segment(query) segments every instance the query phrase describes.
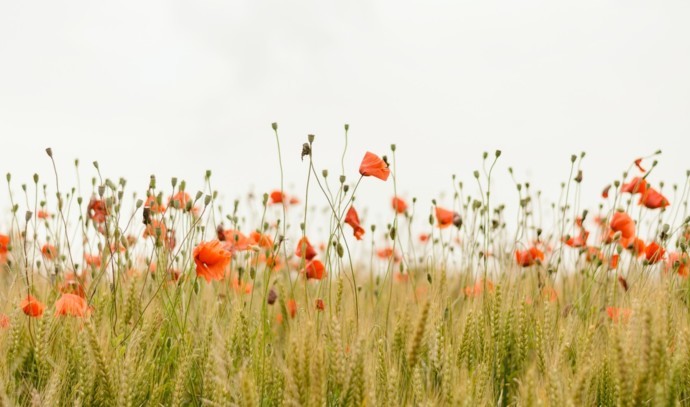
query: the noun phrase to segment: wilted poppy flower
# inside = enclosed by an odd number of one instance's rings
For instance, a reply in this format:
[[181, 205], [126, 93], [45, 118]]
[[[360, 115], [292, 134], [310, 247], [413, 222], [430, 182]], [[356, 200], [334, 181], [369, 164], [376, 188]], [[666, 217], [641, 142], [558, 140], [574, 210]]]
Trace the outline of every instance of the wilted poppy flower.
[[362, 176], [373, 176], [382, 180], [385, 182], [390, 174], [390, 171], [386, 162], [376, 155], [370, 152], [366, 152], [360, 166], [359, 171]]
[[310, 243], [306, 236], [300, 239], [298, 243], [295, 251], [295, 255], [301, 259], [303, 257], [308, 261], [313, 259], [318, 254], [314, 248]]
[[324, 299], [317, 298], [315, 304], [317, 310], [321, 311], [325, 310], [325, 304], [323, 300]]
[[453, 221], [455, 213], [451, 211], [438, 206], [435, 206], [435, 212], [436, 218], [439, 228], [445, 228], [453, 224]]
[[544, 253], [535, 247], [534, 246], [526, 250], [516, 250], [515, 253], [516, 262], [523, 267], [527, 267], [531, 266], [535, 264], [537, 260], [542, 261], [544, 260]]
[[647, 189], [647, 183], [645, 179], [640, 177], [634, 177], [631, 181], [625, 184], [621, 188], [621, 192], [625, 193], [636, 194], [638, 193], [643, 194]]
[[41, 252], [44, 258], [48, 260], [54, 260], [57, 256], [58, 253], [56, 247], [50, 244], [46, 244], [41, 247]]
[[306, 265], [303, 271], [308, 279], [314, 279], [321, 280], [326, 276], [326, 272], [325, 267], [321, 261], [317, 260], [310, 260]]
[[609, 196], [609, 191], [611, 187], [611, 185], [609, 184], [603, 189], [602, 194], [601, 194], [603, 198], [608, 198]]
[[163, 213], [165, 210], [165, 205], [161, 204], [159, 204], [157, 197], [153, 195], [148, 195], [148, 196], [144, 204], [145, 209], [146, 208], [150, 208], [151, 212], [158, 213]]
[[663, 258], [665, 254], [665, 249], [656, 242], [651, 242], [645, 249], [645, 257], [650, 264], [655, 264]]
[[87, 214], [90, 219], [95, 223], [101, 223], [105, 222], [108, 212], [106, 203], [103, 199], [98, 199], [94, 196], [92, 196], [87, 207]]
[[404, 214], [406, 211], [408, 207], [407, 203], [401, 198], [396, 196], [392, 198], [392, 206], [393, 210], [400, 214]]
[[611, 307], [607, 307], [606, 310], [608, 316], [612, 321], [616, 323], [620, 321], [627, 322], [632, 314], [632, 310], [628, 308]]
[[646, 171], [641, 165], [642, 158], [637, 158], [634, 162], [635, 166], [642, 172], [646, 172]]
[[209, 242], [202, 242], [194, 248], [193, 256], [196, 266], [197, 275], [203, 277], [208, 283], [212, 280], [222, 280], [225, 275], [225, 268], [230, 264], [231, 258], [231, 254], [222, 247], [221, 243], [217, 239]]
[[286, 303], [286, 307], [288, 314], [291, 318], [295, 317], [297, 313], [297, 304], [295, 299], [289, 299]]
[[55, 315], [82, 317], [86, 316], [88, 312], [88, 305], [85, 299], [77, 295], [68, 293], [64, 293], [55, 303]]
[[664, 208], [670, 205], [669, 201], [660, 193], [653, 188], [649, 187], [642, 195], [640, 198], [639, 204], [643, 205], [649, 209], [653, 209]]
[[364, 235], [365, 231], [361, 226], [359, 218], [357, 212], [352, 205], [348, 210], [347, 214], [346, 214], [344, 222], [349, 225], [353, 228], [354, 235], [357, 240], [361, 240], [363, 235]]
[[46, 306], [30, 294], [20, 303], [20, 307], [25, 314], [31, 317], [41, 317]]

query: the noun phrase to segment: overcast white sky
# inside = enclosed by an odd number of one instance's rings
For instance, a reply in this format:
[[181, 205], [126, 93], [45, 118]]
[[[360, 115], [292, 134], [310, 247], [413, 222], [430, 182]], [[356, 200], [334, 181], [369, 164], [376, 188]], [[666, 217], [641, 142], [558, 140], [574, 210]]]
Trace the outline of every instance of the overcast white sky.
[[[636, 158], [662, 148], [664, 152], [653, 180], [682, 183], [690, 163], [690, 1], [426, 1], [298, 1], [245, 1], [27, 2], [0, 2], [0, 172], [13, 172], [16, 186], [37, 171], [46, 181], [53, 176], [44, 148], [52, 145], [66, 186], [72, 182], [72, 159], [81, 158], [85, 177], [94, 173], [88, 163], [97, 159], [107, 177], [127, 177], [130, 186], [144, 190], [150, 173], [156, 173], [164, 186], [173, 175], [188, 179], [192, 191], [200, 187], [205, 169], [213, 169], [216, 187], [230, 199], [245, 193], [253, 184], [259, 193], [278, 186], [279, 178], [271, 121], [279, 122], [287, 178], [301, 190], [307, 165], [299, 161], [300, 148], [308, 133], [316, 134], [316, 166], [338, 174], [344, 122], [351, 125], [347, 165], [352, 179], [365, 150], [386, 154], [391, 143], [397, 143], [399, 187], [405, 197], [417, 196], [425, 202], [449, 187], [452, 172], [469, 184], [484, 151], [503, 150], [496, 187], [514, 197], [505, 168], [513, 166], [519, 179], [529, 180], [556, 199], [559, 185], [568, 175], [570, 154], [586, 150], [584, 191], [593, 197]], [[393, 191], [373, 180], [362, 185], [359, 199], [388, 200]], [[7, 207], [7, 192], [0, 188], [0, 205]]]

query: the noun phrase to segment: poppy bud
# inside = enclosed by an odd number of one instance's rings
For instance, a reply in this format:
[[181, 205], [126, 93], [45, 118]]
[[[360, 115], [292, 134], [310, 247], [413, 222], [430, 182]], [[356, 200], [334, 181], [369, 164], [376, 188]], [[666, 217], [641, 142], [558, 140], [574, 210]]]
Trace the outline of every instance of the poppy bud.
[[344, 175], [340, 175], [339, 180], [341, 184], [345, 183], [346, 179], [346, 176]]
[[45, 150], [48, 156], [51, 158], [53, 157], [52, 148], [48, 147], [50, 148], [46, 148], [46, 150]]
[[99, 165], [97, 161], [93, 161], [93, 163], [92, 163], [94, 167], [98, 170], [99, 170]]
[[339, 257], [342, 258], [344, 254], [344, 250], [342, 245], [339, 242], [336, 247], [336, 250]]
[[473, 173], [473, 176], [477, 179], [478, 179], [480, 174], [479, 171], [475, 170]]
[[488, 152], [483, 152], [482, 156], [484, 160], [485, 159], [488, 157]]
[[496, 150], [495, 153], [495, 157], [498, 158], [500, 157], [502, 153], [501, 150]]
[[7, 182], [9, 183], [11, 179], [11, 173], [8, 172], [6, 175]]
[[396, 150], [396, 144], [391, 144], [391, 146], [390, 147], [392, 152], [395, 152]]
[[275, 131], [277, 130], [278, 126], [277, 122], [273, 122], [271, 125], [272, 129]]
[[311, 149], [309, 144], [308, 143], [304, 143], [302, 147], [301, 158], [303, 161], [304, 156], [309, 156], [311, 153]]
[[315, 135], [313, 134], [308, 134], [308, 139], [309, 143], [313, 143], [315, 139]]
[[28, 222], [31, 218], [33, 214], [31, 211], [27, 211], [25, 215], [25, 220]]
[[574, 179], [577, 183], [581, 183], [583, 179], [583, 174], [582, 170], [579, 170], [577, 175]]
[[576, 155], [571, 155], [571, 163], [574, 163], [576, 161], [577, 157]]
[[349, 124], [345, 124], [344, 127], [345, 131], [348, 131], [349, 129]]
[[349, 185], [344, 185], [343, 188], [343, 190], [346, 194], [349, 190]]
[[457, 227], [458, 229], [462, 227], [463, 223], [463, 221], [461, 215], [457, 213], [454, 213], [453, 216], [453, 222], [452, 220], [453, 225]]
[[212, 198], [210, 195], [206, 195], [204, 199], [204, 203], [207, 207], [208, 206], [212, 199]]

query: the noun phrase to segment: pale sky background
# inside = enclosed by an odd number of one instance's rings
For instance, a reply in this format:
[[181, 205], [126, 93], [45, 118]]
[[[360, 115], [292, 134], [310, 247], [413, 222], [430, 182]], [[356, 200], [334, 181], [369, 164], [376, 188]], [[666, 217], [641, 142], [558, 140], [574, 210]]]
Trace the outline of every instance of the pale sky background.
[[[518, 180], [528, 180], [554, 200], [568, 175], [570, 154], [586, 151], [583, 200], [595, 206], [602, 187], [628, 167], [633, 158], [664, 150], [651, 181], [683, 184], [690, 160], [690, 1], [426, 1], [298, 1], [245, 1], [43, 2], [2, 1], [0, 14], [0, 173], [13, 172], [15, 189], [37, 171], [52, 187], [52, 171], [44, 147], [53, 147], [64, 187], [74, 183], [72, 161], [80, 157], [85, 180], [95, 173], [89, 163], [97, 159], [106, 177], [127, 177], [130, 188], [145, 189], [150, 173], [157, 173], [160, 185], [168, 188], [171, 175], [186, 179], [192, 192], [200, 188], [206, 168], [214, 171], [214, 184], [228, 200], [244, 194], [252, 187], [259, 193], [280, 185], [271, 121], [279, 122], [287, 182], [302, 194], [307, 166], [298, 157], [307, 133], [316, 134], [316, 168], [330, 168], [334, 181], [338, 174], [344, 122], [351, 126], [346, 172], [352, 181], [365, 150], [386, 154], [391, 143], [398, 144], [398, 186], [403, 197], [417, 196], [424, 204], [444, 190], [449, 192], [451, 173], [471, 185], [473, 170], [480, 168], [482, 151], [503, 150], [495, 183], [499, 196], [516, 204], [506, 167], [513, 166]], [[359, 199], [386, 216], [393, 185], [369, 179], [360, 188]], [[0, 206], [8, 208], [6, 187], [1, 187]]]

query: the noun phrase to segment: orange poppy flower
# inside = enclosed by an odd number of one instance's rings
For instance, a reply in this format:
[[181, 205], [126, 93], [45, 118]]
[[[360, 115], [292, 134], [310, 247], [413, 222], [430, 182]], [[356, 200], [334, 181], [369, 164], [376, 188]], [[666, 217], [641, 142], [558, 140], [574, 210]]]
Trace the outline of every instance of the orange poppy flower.
[[6, 235], [0, 234], [0, 255], [7, 254], [8, 250], [8, 247], [10, 243], [10, 237]]
[[68, 293], [64, 293], [55, 303], [55, 316], [66, 316], [68, 315], [78, 317], [85, 317], [88, 313], [88, 305], [85, 299], [77, 295]]
[[316, 309], [320, 311], [324, 311], [325, 309], [325, 304], [323, 300], [323, 299], [318, 298], [315, 303]]
[[455, 214], [454, 212], [443, 208], [436, 205], [435, 212], [436, 218], [439, 228], [445, 228], [453, 224], [453, 221]]
[[669, 201], [661, 194], [661, 193], [650, 187], [641, 195], [639, 203], [650, 209], [664, 208], [670, 205]]
[[50, 244], [44, 244], [41, 249], [41, 252], [44, 258], [48, 260], [53, 260], [57, 258], [58, 252], [55, 246]]
[[619, 263], [620, 256], [618, 254], [614, 254], [610, 257], [609, 262], [609, 270], [613, 270], [617, 268]]
[[3, 329], [9, 327], [10, 323], [10, 321], [9, 317], [5, 314], [0, 314], [0, 329]]
[[232, 287], [235, 292], [239, 294], [243, 293], [246, 294], [251, 294], [253, 288], [253, 284], [251, 282], [243, 280], [240, 281], [238, 277], [236, 276], [232, 278]]
[[87, 214], [90, 219], [95, 223], [101, 223], [105, 222], [108, 212], [106, 203], [103, 199], [98, 199], [94, 196], [92, 196], [87, 207]]
[[308, 261], [313, 259], [317, 254], [316, 250], [310, 243], [306, 236], [300, 239], [298, 243], [295, 251], [295, 255], [301, 259], [303, 257]]
[[601, 194], [603, 198], [608, 198], [609, 196], [609, 191], [611, 187], [611, 185], [609, 184], [603, 189], [602, 194]]
[[382, 180], [385, 182], [390, 174], [390, 171], [386, 162], [376, 155], [370, 152], [366, 152], [360, 166], [359, 171], [362, 176], [373, 176]]
[[634, 162], [635, 166], [642, 172], [646, 172], [646, 171], [641, 165], [642, 158], [637, 158]]
[[607, 307], [606, 310], [608, 317], [615, 323], [620, 321], [627, 322], [632, 314], [632, 310], [628, 308], [611, 307]]
[[640, 177], [634, 177], [629, 183], [623, 184], [622, 189], [621, 187], [621, 192], [625, 193], [636, 194], [638, 193], [643, 194], [647, 189], [647, 183], [645, 179]]
[[84, 253], [84, 259], [87, 265], [94, 268], [98, 268], [101, 267], [102, 260], [100, 255], [94, 255]]
[[37, 218], [42, 219], [47, 219], [51, 217], [51, 214], [45, 210], [39, 210], [37, 213]]
[[364, 235], [365, 231], [361, 226], [359, 218], [357, 212], [352, 205], [348, 210], [347, 214], [346, 214], [344, 222], [349, 225], [353, 228], [354, 235], [357, 240], [361, 240], [363, 235]]
[[31, 317], [41, 317], [45, 309], [45, 305], [38, 300], [30, 294], [20, 303], [20, 307], [25, 314]]
[[394, 277], [395, 281], [403, 283], [407, 282], [409, 279], [409, 274], [407, 273], [395, 272]]
[[552, 287], [548, 286], [543, 288], [542, 293], [542, 297], [546, 300], [550, 302], [556, 302], [558, 298], [558, 294], [556, 290]]
[[626, 248], [631, 251], [634, 255], [638, 257], [644, 254], [646, 246], [645, 242], [641, 239], [637, 237], [635, 237], [632, 241]]
[[295, 299], [289, 299], [286, 303], [286, 307], [288, 314], [291, 318], [295, 317], [297, 313], [297, 304]]
[[604, 258], [604, 256], [602, 252], [598, 247], [590, 246], [586, 248], [585, 253], [585, 257], [586, 261], [591, 263], [592, 262], [596, 260], [603, 262]]
[[395, 263], [401, 262], [402, 258], [402, 257], [400, 253], [396, 251], [395, 251], [390, 247], [385, 247], [387, 248], [382, 248], [377, 250], [377, 255], [380, 259], [387, 260], [391, 258], [392, 258]]
[[225, 275], [225, 269], [230, 264], [231, 258], [231, 254], [222, 247], [221, 243], [217, 239], [209, 242], [200, 242], [194, 249], [193, 256], [196, 266], [196, 271], [197, 275], [203, 277], [208, 283], [212, 280], [222, 280]]
[[272, 249], [274, 244], [273, 240], [269, 235], [260, 233], [258, 231], [254, 231], [250, 233], [249, 240], [249, 245], [256, 245], [262, 248], [267, 249]]
[[312, 279], [321, 280], [327, 275], [325, 267], [321, 261], [317, 260], [310, 260], [306, 265], [303, 271], [308, 279]]
[[85, 274], [82, 274], [82, 276], [78, 276], [71, 272], [67, 272], [64, 276], [64, 279], [62, 283], [59, 288], [60, 292], [64, 293], [68, 293], [75, 294], [82, 297], [85, 297], [85, 293], [84, 288], [86, 284], [85, 277], [84, 279]]
[[143, 235], [144, 238], [152, 237], [154, 240], [163, 239], [167, 236], [167, 228], [164, 221], [160, 221], [154, 218], [149, 224], [147, 224], [144, 230]]
[[565, 244], [569, 246], [574, 248], [578, 248], [585, 247], [586, 245], [589, 234], [590, 233], [583, 228], [578, 236], [572, 236], [567, 239], [563, 238]]
[[538, 261], [544, 261], [544, 253], [535, 247], [533, 246], [526, 250], [515, 250], [515, 257], [518, 264], [522, 267], [528, 267], [534, 265]]
[[399, 214], [404, 214], [406, 211], [408, 207], [407, 203], [401, 198], [396, 196], [392, 198], [392, 206], [393, 210], [397, 212]]
[[627, 213], [616, 211], [613, 215], [609, 223], [611, 230], [615, 232], [621, 232], [621, 236], [625, 239], [632, 239], [635, 234], [635, 223]]
[[161, 213], [165, 212], [165, 205], [161, 204], [159, 204], [156, 196], [152, 195], [148, 195], [148, 196], [144, 204], [144, 208], [148, 208], [152, 211], [151, 212], [157, 213]]
[[184, 191], [180, 191], [168, 198], [168, 206], [172, 206], [174, 208], [179, 209], [186, 210], [187, 205], [191, 200], [191, 196]]
[[218, 239], [223, 242], [224, 248], [232, 253], [236, 251], [242, 251], [247, 250], [250, 243], [249, 239], [242, 233], [238, 230], [230, 229], [224, 230], [221, 225], [218, 228]]
[[[464, 291], [465, 295], [469, 297], [475, 297], [480, 296], [484, 289], [484, 283], [483, 279], [478, 279], [473, 286], [465, 286]], [[487, 279], [486, 283], [487, 291], [492, 293], [494, 290], [494, 283]]]
[[645, 249], [645, 257], [650, 264], [654, 264], [661, 260], [665, 254], [665, 249], [656, 242], [651, 242]]
[[426, 243], [429, 240], [430, 236], [428, 233], [420, 233], [418, 237], [420, 242], [422, 243]]
[[673, 252], [669, 252], [665, 265], [664, 270], [667, 272], [673, 270], [677, 268], [677, 272], [679, 276], [684, 277], [688, 277], [690, 269], [690, 256], [686, 253]]
[[274, 190], [269, 195], [271, 204], [278, 204], [283, 203], [286, 197], [282, 192], [278, 190]]
[[289, 204], [292, 205], [296, 205], [300, 203], [300, 202], [299, 198], [293, 196], [289, 198]]

